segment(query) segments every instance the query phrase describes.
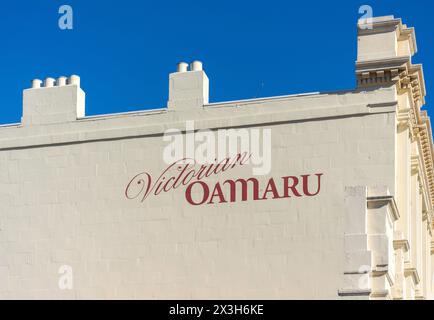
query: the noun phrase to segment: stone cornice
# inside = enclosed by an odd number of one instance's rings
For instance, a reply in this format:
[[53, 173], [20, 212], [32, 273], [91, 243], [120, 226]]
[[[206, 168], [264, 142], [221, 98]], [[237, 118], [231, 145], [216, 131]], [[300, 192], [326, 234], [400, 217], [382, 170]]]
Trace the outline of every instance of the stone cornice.
[[396, 221], [398, 220], [400, 216], [396, 202], [394, 197], [390, 195], [386, 195], [388, 196], [371, 196], [367, 197], [368, 208], [372, 203], [379, 204], [387, 204], [389, 205], [391, 210], [389, 210], [390, 214], [391, 221]]
[[429, 117], [428, 118], [425, 111], [421, 111], [418, 115], [419, 120], [417, 125], [414, 125], [414, 129], [415, 135], [417, 135], [421, 151], [422, 163], [424, 176], [429, 193], [431, 206], [434, 206], [434, 170], [433, 149], [433, 145], [431, 127]]
[[356, 62], [356, 72], [357, 86], [360, 87], [383, 86], [396, 84], [399, 93], [408, 92], [412, 98], [413, 104], [418, 107], [425, 104], [425, 99], [426, 91], [422, 65], [418, 64], [412, 65], [410, 56], [403, 56], [386, 59], [366, 61], [360, 61]]
[[[407, 56], [401, 56], [399, 57], [394, 57], [382, 59], [374, 60], [370, 60], [366, 61], [366, 60], [356, 62], [356, 73], [365, 72], [371, 72], [380, 71], [383, 69], [387, 70], [391, 70], [399, 68], [404, 68], [406, 64], [411, 61], [411, 57]], [[394, 76], [398, 76], [395, 73]]]
[[412, 267], [408, 264], [406, 262], [404, 269], [404, 273], [405, 277], [411, 276], [414, 284], [416, 284], [416, 285], [420, 283], [420, 278], [418, 272], [416, 268]]
[[419, 168], [420, 170], [419, 163], [419, 157], [416, 155], [412, 155], [411, 158], [411, 168], [412, 174], [419, 174]]
[[393, 245], [395, 250], [402, 249], [406, 252], [408, 252], [410, 249], [409, 241], [406, 239], [398, 239], [393, 241]]

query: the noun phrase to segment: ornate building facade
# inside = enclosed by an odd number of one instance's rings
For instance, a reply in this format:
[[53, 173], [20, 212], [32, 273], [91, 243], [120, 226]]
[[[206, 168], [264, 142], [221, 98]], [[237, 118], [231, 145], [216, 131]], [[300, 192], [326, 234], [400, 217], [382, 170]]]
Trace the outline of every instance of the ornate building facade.
[[[426, 94], [422, 66], [411, 62], [417, 50], [415, 32], [399, 20], [389, 16], [360, 21], [358, 27], [357, 87], [350, 91], [304, 94], [216, 103], [209, 103], [209, 80], [200, 63], [180, 64], [169, 80], [169, 100], [166, 109], [89, 117], [85, 117], [85, 96], [78, 77], [37, 80], [23, 94], [23, 116], [20, 124], [0, 126], [0, 298], [63, 299], [432, 299], [434, 267], [433, 216], [434, 195], [433, 146], [430, 120], [424, 107]], [[205, 140], [221, 133], [228, 139], [235, 136], [235, 154], [206, 163], [194, 160]], [[258, 163], [251, 157], [256, 141], [262, 146], [263, 170], [255, 173]], [[167, 146], [181, 141], [184, 155], [167, 154]], [[246, 137], [250, 139], [246, 145], [237, 144]], [[188, 155], [189, 143], [196, 153]]]

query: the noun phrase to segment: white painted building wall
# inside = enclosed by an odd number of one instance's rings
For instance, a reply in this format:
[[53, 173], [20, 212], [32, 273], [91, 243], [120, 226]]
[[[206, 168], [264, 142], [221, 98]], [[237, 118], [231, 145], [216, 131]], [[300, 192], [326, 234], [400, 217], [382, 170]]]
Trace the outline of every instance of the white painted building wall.
[[[49, 79], [43, 87], [37, 80], [25, 93], [22, 124], [0, 127], [0, 298], [117, 299], [311, 299], [432, 297], [432, 224], [425, 164], [413, 168], [422, 190], [419, 205], [411, 200], [411, 149], [403, 147], [410, 138], [398, 133], [404, 96], [399, 83], [391, 81], [376, 87], [361, 85], [355, 91], [288, 96], [208, 104], [209, 81], [200, 63], [195, 63], [190, 72], [183, 65], [170, 78], [169, 109], [85, 118], [85, 98], [78, 77], [59, 81], [55, 87]], [[185, 200], [185, 187], [140, 201], [125, 198], [125, 188], [134, 176], [145, 171], [157, 177], [167, 166], [163, 159], [163, 133], [169, 128], [185, 129], [186, 122], [192, 119], [196, 129], [248, 128], [271, 129], [272, 165], [269, 175], [258, 176], [262, 193], [269, 178], [322, 173], [321, 193], [313, 197], [297, 197], [193, 206]], [[205, 179], [211, 185], [225, 180], [252, 177], [252, 167], [247, 165]], [[59, 289], [59, 269], [70, 265], [73, 278], [71, 291]], [[377, 40], [369, 37], [360, 47], [361, 57], [368, 57]], [[392, 39], [395, 47], [398, 37], [383, 32], [380, 25], [381, 39]], [[417, 247], [406, 230], [418, 229]], [[401, 175], [404, 158], [408, 160], [408, 175]], [[415, 273], [423, 278], [423, 283], [415, 283]], [[425, 160], [418, 154], [416, 162]], [[386, 42], [384, 54], [389, 54]]]

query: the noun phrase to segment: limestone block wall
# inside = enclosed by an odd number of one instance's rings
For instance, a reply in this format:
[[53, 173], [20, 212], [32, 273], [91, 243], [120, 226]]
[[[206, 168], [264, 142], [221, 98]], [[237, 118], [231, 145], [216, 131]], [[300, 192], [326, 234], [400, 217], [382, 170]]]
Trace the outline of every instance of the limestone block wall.
[[[350, 92], [322, 95], [298, 96], [210, 105], [200, 110], [133, 114], [84, 119], [61, 123], [9, 126], [0, 129], [0, 202], [0, 298], [46, 298], [99, 299], [112, 298], [241, 299], [340, 298], [338, 291], [344, 287], [345, 251], [345, 191], [348, 186], [387, 186], [393, 195], [395, 176], [395, 139], [396, 117], [393, 103], [395, 95], [393, 88], [370, 92]], [[314, 197], [297, 197], [193, 206], [186, 201], [184, 188], [151, 197], [142, 202], [125, 198], [125, 188], [135, 175], [145, 171], [156, 177], [167, 167], [163, 160], [163, 148], [167, 145], [162, 136], [164, 128], [182, 128], [187, 120], [195, 120], [196, 128], [214, 129], [243, 126], [248, 128], [271, 129], [272, 166], [269, 175], [256, 177], [263, 193], [269, 179], [308, 174], [321, 174], [321, 192]], [[206, 179], [210, 186], [225, 179], [252, 178], [252, 167], [247, 165]], [[60, 271], [63, 266], [71, 267], [74, 282], [71, 290], [59, 288]]]
[[[35, 80], [23, 94], [23, 117], [20, 124], [0, 126], [0, 298], [121, 299], [430, 299], [433, 292], [433, 246], [434, 160], [430, 120], [423, 108], [425, 93], [422, 66], [412, 64], [411, 59], [417, 50], [414, 30], [392, 16], [359, 21], [358, 58], [356, 65], [356, 90], [326, 93], [315, 93], [216, 103], [209, 103], [209, 80], [200, 62], [180, 63], [177, 71], [169, 76], [169, 100], [166, 107], [148, 111], [90, 117], [85, 117], [85, 95], [76, 76]], [[183, 172], [181, 167], [167, 162], [167, 130], [186, 143], [191, 134], [206, 131], [212, 136], [225, 129], [244, 130], [247, 134], [269, 132], [270, 170], [257, 175], [253, 163], [216, 167], [208, 176], [196, 162], [181, 182], [168, 174]], [[234, 149], [242, 153], [241, 144]]]

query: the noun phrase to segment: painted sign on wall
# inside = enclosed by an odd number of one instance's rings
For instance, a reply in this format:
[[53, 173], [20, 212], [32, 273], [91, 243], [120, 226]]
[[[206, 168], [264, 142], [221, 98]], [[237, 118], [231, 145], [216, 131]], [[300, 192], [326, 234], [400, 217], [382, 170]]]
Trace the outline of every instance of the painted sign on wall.
[[321, 190], [321, 180], [324, 173], [307, 174], [296, 176], [285, 176], [278, 178], [270, 178], [263, 186], [258, 179], [253, 177], [246, 179], [240, 178], [228, 179], [212, 184], [205, 179], [245, 165], [248, 161], [252, 154], [240, 153], [233, 157], [228, 157], [217, 163], [197, 165], [194, 159], [183, 158], [169, 165], [156, 179], [148, 172], [142, 172], [134, 176], [126, 186], [125, 195], [127, 199], [143, 202], [152, 196], [157, 196], [163, 193], [174, 191], [181, 187], [185, 187], [185, 198], [188, 203], [194, 206], [237, 202], [250, 200], [255, 201], [273, 199], [279, 199], [295, 197], [313, 197], [319, 194]]

